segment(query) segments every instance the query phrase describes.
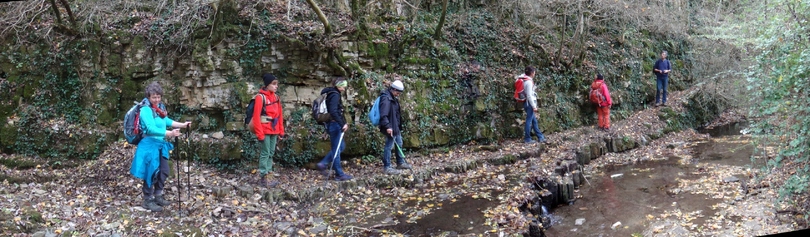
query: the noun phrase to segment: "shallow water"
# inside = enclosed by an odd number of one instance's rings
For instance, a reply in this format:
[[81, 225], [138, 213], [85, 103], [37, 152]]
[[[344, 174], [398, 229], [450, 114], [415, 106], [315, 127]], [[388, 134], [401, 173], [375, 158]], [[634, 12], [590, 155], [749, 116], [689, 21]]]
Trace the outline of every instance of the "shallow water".
[[[684, 213], [701, 213], [692, 223], [700, 225], [716, 212], [710, 207], [722, 201], [705, 195], [699, 195], [676, 191], [678, 184], [676, 178], [687, 180], [697, 179], [702, 176], [693, 173], [697, 168], [696, 164], [681, 164], [678, 157], [671, 157], [667, 160], [646, 162], [633, 165], [609, 166], [604, 169], [604, 174], [595, 175], [579, 189], [580, 198], [572, 205], [562, 205], [552, 209], [550, 216], [552, 221], [551, 226], [545, 233], [549, 236], [629, 236], [643, 232], [649, 223], [649, 218], [661, 215], [664, 211], [678, 209]], [[712, 138], [686, 145], [693, 146], [695, 162], [720, 165], [743, 166], [757, 166], [764, 163], [750, 158], [755, 149], [751, 139], [741, 134], [744, 124], [733, 124], [709, 130], [701, 131], [710, 134]], [[580, 225], [576, 225], [576, 220], [582, 218], [586, 221]]]
[[[486, 233], [490, 228], [483, 223], [486, 221], [483, 211], [491, 207], [499, 205], [499, 202], [481, 198], [477, 199], [467, 196], [461, 196], [455, 203], [448, 200], [442, 202], [442, 207], [435, 210], [415, 223], [406, 223], [406, 218], [400, 217], [398, 225], [394, 226], [390, 229], [402, 234], [413, 236], [434, 236], [446, 232], [451, 236], [476, 233], [474, 234]], [[498, 192], [492, 195], [497, 196]]]
[[[646, 162], [630, 165], [617, 165], [604, 167], [599, 174], [592, 175], [578, 191], [579, 198], [573, 204], [547, 208], [546, 212], [552, 226], [546, 230], [547, 236], [630, 236], [644, 231], [649, 225], [649, 217], [661, 215], [666, 210], [679, 210], [685, 213], [701, 213], [691, 223], [700, 225], [715, 212], [710, 207], [721, 201], [702, 195], [673, 191], [678, 185], [677, 179], [692, 180], [700, 178], [696, 173], [698, 163], [737, 165], [741, 166], [751, 163], [749, 158], [754, 150], [750, 139], [743, 135], [739, 135], [741, 125], [730, 125], [704, 132], [718, 136], [685, 145], [694, 150], [694, 163], [684, 164], [675, 156], [666, 160]], [[391, 207], [405, 211], [397, 215], [382, 213], [373, 217], [366, 217], [364, 222], [369, 223], [368, 228], [393, 231], [408, 236], [450, 236], [486, 234], [491, 228], [485, 224], [484, 210], [501, 205], [497, 199], [472, 198], [473, 194], [487, 192], [493, 197], [497, 197], [502, 191], [490, 190], [460, 195], [453, 199], [435, 200], [436, 208], [423, 209], [425, 204], [411, 201]], [[445, 188], [451, 193], [460, 193], [452, 190], [468, 189], [474, 186], [485, 185], [490, 176], [482, 174], [469, 177], [465, 180], [450, 181], [434, 188]], [[503, 168], [498, 174], [506, 174], [507, 186], [516, 185], [522, 175], [510, 173], [510, 169]], [[415, 220], [408, 220], [412, 212], [426, 212]], [[576, 219], [584, 218], [582, 225], [576, 225]], [[417, 193], [431, 193], [426, 190], [422, 190]]]
[[[594, 177], [589, 180], [590, 184], [583, 185], [580, 189], [581, 198], [572, 205], [559, 206], [552, 211], [552, 226], [545, 232], [549, 236], [628, 236], [642, 232], [646, 227], [647, 215], [657, 216], [667, 209], [673, 209], [677, 208], [685, 212], [701, 211], [704, 216], [710, 216], [714, 213], [709, 207], [720, 202], [705, 195], [697, 195], [686, 193], [675, 193], [668, 191], [677, 185], [675, 178], [692, 179], [699, 176], [689, 174], [696, 167], [677, 164], [677, 157], [663, 161], [649, 162], [635, 165], [619, 166], [608, 168], [605, 175]], [[582, 225], [576, 225], [576, 220], [580, 218], [586, 219]], [[701, 224], [703, 220], [698, 219], [694, 223]], [[614, 228], [613, 225], [618, 222], [622, 223]], [[622, 175], [614, 178], [610, 175]]]

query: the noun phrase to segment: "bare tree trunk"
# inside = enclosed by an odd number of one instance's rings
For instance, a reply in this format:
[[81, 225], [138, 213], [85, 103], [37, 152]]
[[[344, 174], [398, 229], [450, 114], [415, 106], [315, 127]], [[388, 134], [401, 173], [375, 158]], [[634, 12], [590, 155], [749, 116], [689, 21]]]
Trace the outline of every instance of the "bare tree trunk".
[[62, 22], [59, 10], [56, 4], [55, 0], [50, 0], [52, 7], [52, 9], [54, 13], [56, 18], [56, 22], [59, 24], [62, 24]]
[[[419, 7], [422, 2], [422, 0], [416, 0], [415, 3], [412, 4], [414, 5], [410, 5], [410, 2], [409, 5], [412, 9], [411, 16], [411, 24], [414, 24], [416, 19], [418, 18], [418, 15]], [[406, 3], [408, 3], [407, 0]]]
[[584, 11], [582, 7], [582, 1], [584, 0], [579, 0], [577, 8], [578, 10], [579, 20], [577, 26], [577, 31], [574, 38], [572, 40], [578, 44], [574, 48], [575, 52], [572, 52], [572, 60], [576, 60], [579, 62], [581, 62], [583, 56], [582, 52], [586, 51], [583, 49], [584, 41], [584, 34], [585, 22]]
[[447, 12], [448, 0], [444, 0], [443, 3], [442, 14], [440, 18], [439, 22], [436, 29], [434, 33], [434, 39], [436, 40], [440, 40], [441, 38], [441, 29], [443, 26]]
[[73, 27], [77, 27], [77, 25], [73, 14], [69, 4], [65, 1], [67, 0], [60, 0], [60, 1], [64, 6], [69, 16], [69, 19]]
[[[580, 46], [581, 50], [579, 53], [579, 61], [582, 62], [585, 56], [587, 50], [584, 50], [588, 47], [584, 45], [584, 39], [586, 38], [582, 37], [580, 39]], [[585, 18], [583, 13], [582, 30], [583, 31], [579, 34], [584, 34], [584, 30], [587, 28], [589, 24], [588, 23], [590, 20], [590, 16], [589, 18]]]
[[288, 21], [289, 21], [293, 20], [291, 18], [291, 4], [292, 0], [287, 0], [286, 8], [287, 10], [286, 16]]
[[327, 35], [331, 33], [331, 28], [329, 23], [327, 19], [321, 10], [314, 1], [315, 0], [306, 0], [306, 1], [316, 13], [318, 16], [321, 22], [323, 23], [325, 32], [323, 33]]
[[560, 34], [560, 38], [559, 36], [560, 41], [558, 51], [556, 56], [557, 60], [556, 59], [558, 66], [561, 61], [562, 55], [563, 46], [565, 45], [565, 35], [567, 23], [567, 13], [568, 5], [566, 4], [561, 15], [563, 18], [563, 23], [561, 27]]

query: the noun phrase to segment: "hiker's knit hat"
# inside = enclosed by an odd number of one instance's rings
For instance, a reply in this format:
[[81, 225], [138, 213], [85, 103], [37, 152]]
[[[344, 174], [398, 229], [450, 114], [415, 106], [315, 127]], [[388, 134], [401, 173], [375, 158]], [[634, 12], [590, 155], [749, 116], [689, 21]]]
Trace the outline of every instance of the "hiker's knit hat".
[[403, 92], [404, 90], [404, 86], [402, 82], [398, 80], [396, 80], [391, 84], [391, 88], [392, 88], [400, 92]]
[[269, 73], [264, 73], [262, 76], [264, 84], [265, 87], [270, 84], [275, 80], [277, 80], [277, 78], [273, 75]]
[[597, 74], [597, 79], [602, 80], [603, 80], [603, 78], [602, 74]]

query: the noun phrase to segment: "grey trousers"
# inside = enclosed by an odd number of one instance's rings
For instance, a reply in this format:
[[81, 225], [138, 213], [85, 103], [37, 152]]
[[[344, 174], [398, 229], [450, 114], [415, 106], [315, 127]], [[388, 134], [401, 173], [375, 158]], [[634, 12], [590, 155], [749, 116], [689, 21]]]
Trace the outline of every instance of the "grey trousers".
[[160, 162], [158, 171], [153, 175], [152, 180], [152, 187], [148, 187], [145, 180], [142, 187], [143, 194], [145, 199], [150, 199], [155, 196], [159, 196], [163, 194], [165, 183], [169, 175], [169, 169], [168, 160], [165, 158], [159, 158]]

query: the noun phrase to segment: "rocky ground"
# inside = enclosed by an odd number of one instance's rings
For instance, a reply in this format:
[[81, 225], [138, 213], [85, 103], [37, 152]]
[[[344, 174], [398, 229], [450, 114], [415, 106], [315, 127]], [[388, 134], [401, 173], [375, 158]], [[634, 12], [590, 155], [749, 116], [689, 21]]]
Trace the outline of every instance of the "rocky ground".
[[[506, 141], [493, 145], [468, 144], [427, 152], [406, 154], [415, 168], [401, 175], [382, 175], [380, 161], [344, 160], [345, 171], [356, 178], [347, 182], [328, 181], [316, 171], [307, 169], [279, 168], [276, 177], [281, 183], [276, 189], [257, 188], [255, 170], [228, 172], [193, 163], [190, 168], [180, 161], [180, 180], [173, 176], [167, 183], [169, 200], [180, 201], [160, 213], [153, 213], [141, 208], [140, 181], [128, 174], [134, 148], [123, 143], [109, 147], [97, 160], [62, 164], [42, 163], [35, 159], [14, 155], [1, 155], [3, 183], [0, 187], [0, 232], [15, 236], [47, 236], [57, 234], [88, 236], [149, 236], [157, 234], [164, 236], [349, 236], [420, 235], [519, 235], [526, 232], [534, 216], [521, 207], [537, 195], [529, 180], [534, 177], [552, 174], [558, 161], [575, 158], [584, 145], [607, 138], [636, 142], [637, 148], [618, 153], [607, 153], [585, 165], [585, 174], [596, 175], [607, 165], [636, 163], [676, 156], [688, 163], [692, 154], [686, 144], [707, 137], [692, 130], [664, 133], [666, 125], [661, 113], [676, 113], [685, 110], [681, 104], [688, 91], [671, 93], [672, 107], [652, 108], [638, 112], [621, 121], [614, 122], [611, 132], [596, 131], [593, 127], [584, 127], [547, 135], [552, 144], [527, 145], [516, 141]], [[649, 228], [643, 235], [741, 235], [745, 236], [788, 231], [799, 227], [789, 218], [777, 218], [775, 203], [776, 193], [765, 181], [749, 182], [745, 193], [722, 180], [729, 173], [751, 173], [747, 180], [756, 176], [756, 171], [714, 165], [705, 167], [704, 172], [711, 174], [705, 180], [683, 180], [678, 187], [681, 192], [701, 192], [722, 200], [715, 208], [719, 211], [700, 226], [693, 228], [691, 221], [697, 213], [683, 213], [676, 210], [649, 217]], [[728, 112], [715, 122], [720, 124], [741, 120], [739, 113]], [[14, 166], [7, 162], [16, 159]]]

